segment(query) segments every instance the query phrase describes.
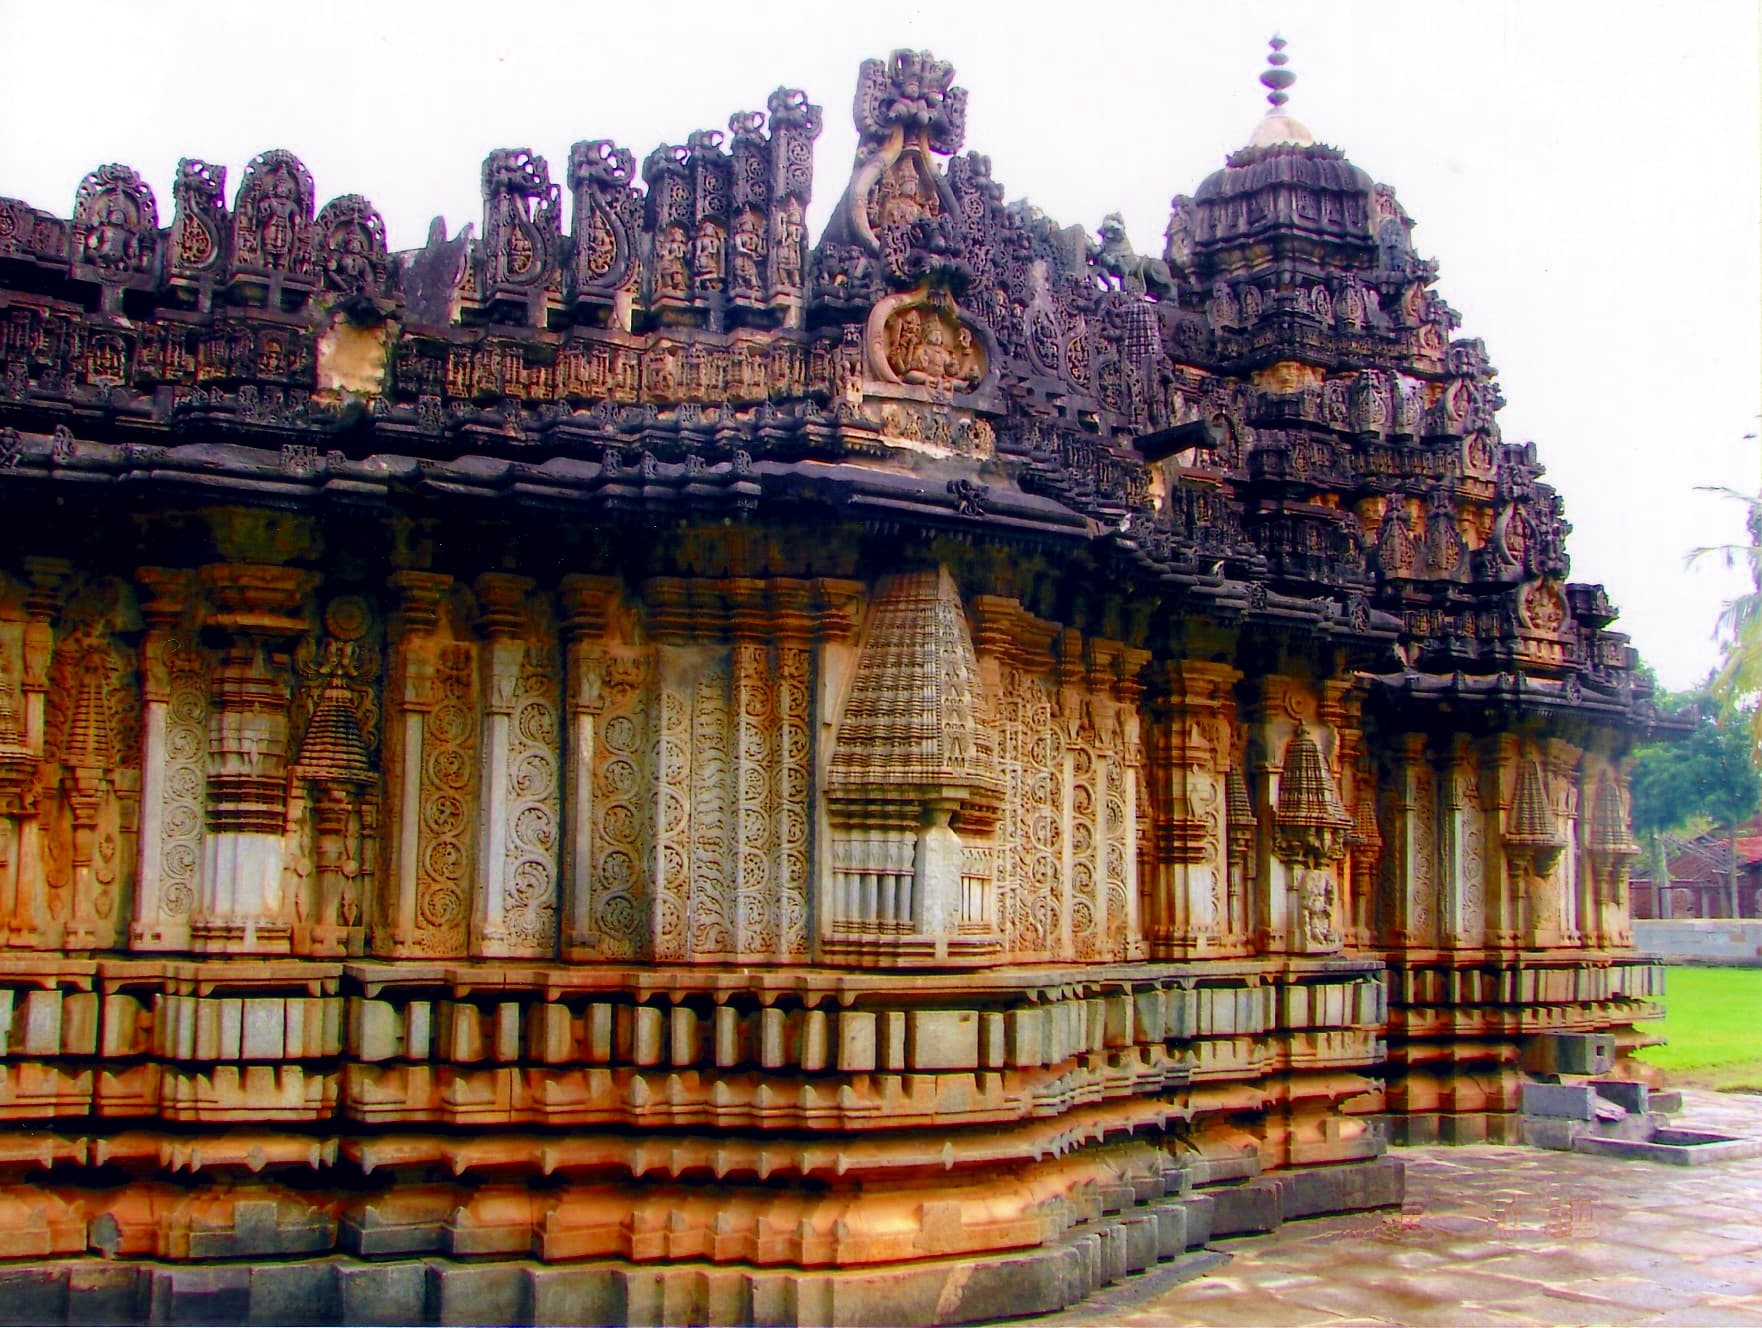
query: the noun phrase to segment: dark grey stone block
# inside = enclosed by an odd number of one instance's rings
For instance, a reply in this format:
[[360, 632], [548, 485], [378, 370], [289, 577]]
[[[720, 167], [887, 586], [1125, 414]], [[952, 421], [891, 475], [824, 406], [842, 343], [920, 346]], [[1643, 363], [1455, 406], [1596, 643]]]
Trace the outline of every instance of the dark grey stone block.
[[70, 1265], [68, 1269], [68, 1296], [65, 1322], [70, 1325], [136, 1324], [146, 1321], [149, 1311], [148, 1298], [152, 1270], [133, 1264], [115, 1264], [94, 1260]]
[[263, 1264], [251, 1270], [249, 1323], [267, 1325], [330, 1324], [342, 1321], [336, 1264], [330, 1259], [279, 1264]]
[[1405, 1196], [1405, 1162], [1394, 1158], [1382, 1158], [1371, 1162], [1344, 1168], [1341, 1172], [1342, 1196], [1342, 1211], [1348, 1212], [1401, 1205]]
[[598, 1325], [621, 1324], [628, 1321], [628, 1298], [622, 1269], [610, 1265], [534, 1267], [529, 1277], [533, 1322], [554, 1325]]
[[427, 1268], [420, 1260], [387, 1264], [337, 1265], [337, 1282], [342, 1322], [354, 1325], [408, 1325], [427, 1322], [426, 1292]]
[[1215, 1201], [1210, 1194], [1190, 1194], [1184, 1198], [1183, 1205], [1186, 1214], [1187, 1248], [1193, 1250], [1205, 1246], [1210, 1240], [1214, 1231]]
[[1587, 1121], [1595, 1119], [1596, 1091], [1588, 1084], [1551, 1084], [1527, 1082], [1522, 1085], [1522, 1110], [1525, 1115]]
[[149, 1296], [149, 1321], [154, 1324], [177, 1325], [243, 1324], [249, 1316], [251, 1268], [243, 1266], [214, 1267], [154, 1267], [150, 1273], [152, 1281]]
[[1530, 1146], [1555, 1150], [1572, 1150], [1575, 1139], [1588, 1128], [1587, 1122], [1554, 1117], [1526, 1116], [1522, 1117], [1524, 1141]]
[[1141, 1210], [1123, 1219], [1122, 1225], [1126, 1254], [1126, 1268], [1129, 1274], [1142, 1272], [1158, 1261], [1159, 1237], [1158, 1226], [1154, 1215]]
[[1683, 1108], [1683, 1100], [1680, 1090], [1662, 1090], [1649, 1093], [1650, 1110], [1655, 1113], [1674, 1114], [1681, 1112]]
[[1279, 1177], [1282, 1192], [1281, 1201], [1283, 1219], [1289, 1220], [1341, 1212], [1345, 1207], [1343, 1167], [1328, 1167], [1298, 1170]]
[[1615, 1050], [1613, 1035], [1605, 1033], [1547, 1033], [1533, 1036], [1523, 1046], [1521, 1056], [1523, 1067], [1535, 1074], [1555, 1074], [1599, 1075], [1607, 1073], [1613, 1067]]
[[957, 1300], [944, 1322], [954, 1323], [983, 1322], [1055, 1311], [1075, 1302], [1083, 1293], [1082, 1260], [1077, 1250], [1067, 1245], [1054, 1245], [1029, 1256], [993, 1261], [976, 1261], [967, 1274]]
[[0, 1269], [0, 1325], [60, 1324], [66, 1321], [68, 1305], [68, 1270], [66, 1265], [50, 1264]]
[[439, 1325], [510, 1325], [532, 1323], [527, 1266], [515, 1263], [451, 1264], [428, 1262], [428, 1320]]
[[1643, 1116], [1653, 1109], [1649, 1101], [1649, 1090], [1647, 1085], [1628, 1081], [1610, 1080], [1595, 1080], [1591, 1086], [1599, 1097], [1622, 1107], [1631, 1114]]
[[1188, 1237], [1187, 1208], [1182, 1202], [1166, 1202], [1157, 1205], [1154, 1210], [1158, 1231], [1158, 1259], [1163, 1260], [1172, 1259], [1184, 1253], [1189, 1244]]
[[1283, 1220], [1282, 1187], [1277, 1181], [1268, 1179], [1215, 1188], [1209, 1191], [1215, 1205], [1212, 1228], [1212, 1237], [1263, 1232], [1276, 1229]]

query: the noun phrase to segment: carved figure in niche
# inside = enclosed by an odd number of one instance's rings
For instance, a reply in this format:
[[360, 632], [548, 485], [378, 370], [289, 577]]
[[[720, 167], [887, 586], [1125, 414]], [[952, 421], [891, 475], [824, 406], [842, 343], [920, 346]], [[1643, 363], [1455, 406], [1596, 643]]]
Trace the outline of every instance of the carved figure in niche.
[[693, 287], [699, 291], [715, 291], [722, 289], [722, 268], [725, 243], [721, 229], [714, 221], [706, 219], [700, 223], [693, 247]]
[[779, 216], [779, 230], [776, 251], [775, 279], [778, 286], [797, 289], [802, 283], [802, 259], [805, 237], [805, 227], [801, 205], [798, 200], [791, 198]]
[[349, 294], [376, 292], [383, 289], [389, 267], [383, 221], [371, 204], [361, 195], [349, 195], [330, 201], [320, 213], [317, 222], [319, 263], [328, 287]]
[[1167, 263], [1151, 256], [1137, 254], [1132, 249], [1121, 213], [1111, 213], [1103, 219], [1100, 229], [1101, 244], [1091, 260], [1104, 287], [1134, 294], [1150, 294], [1158, 298], [1172, 298], [1176, 292], [1176, 283]]
[[963, 324], [950, 306], [927, 303], [907, 305], [899, 296], [879, 304], [871, 316], [870, 370], [882, 380], [946, 390], [971, 390], [983, 379], [986, 359], [972, 329]]
[[1339, 938], [1334, 925], [1334, 891], [1332, 878], [1326, 871], [1308, 870], [1303, 873], [1302, 900], [1302, 913], [1305, 935], [1310, 944], [1317, 947], [1325, 947], [1335, 945]]
[[686, 258], [690, 245], [682, 228], [670, 225], [655, 236], [654, 247], [655, 293], [661, 297], [684, 297], [687, 292]]
[[153, 201], [153, 191], [128, 166], [102, 166], [79, 182], [79, 191], [74, 198], [74, 251], [80, 260], [99, 271], [99, 279], [117, 283], [136, 271], [149, 271], [159, 240], [159, 209]]
[[1539, 633], [1551, 635], [1559, 631], [1565, 619], [1565, 605], [1557, 590], [1546, 583], [1540, 583], [1525, 590], [1522, 601], [1524, 613], [1530, 626]]
[[755, 211], [749, 210], [741, 213], [735, 223], [732, 236], [732, 258], [731, 289], [738, 294], [758, 294], [761, 287], [760, 275], [764, 256], [763, 218]]
[[234, 225], [235, 260], [241, 269], [303, 275], [310, 271], [313, 188], [310, 175], [296, 157], [281, 149], [262, 153], [250, 163], [235, 206]]
[[922, 218], [938, 216], [941, 210], [940, 202], [934, 189], [924, 178], [925, 169], [917, 153], [900, 158], [882, 178], [870, 202], [871, 223], [877, 230], [888, 227], [907, 227]]

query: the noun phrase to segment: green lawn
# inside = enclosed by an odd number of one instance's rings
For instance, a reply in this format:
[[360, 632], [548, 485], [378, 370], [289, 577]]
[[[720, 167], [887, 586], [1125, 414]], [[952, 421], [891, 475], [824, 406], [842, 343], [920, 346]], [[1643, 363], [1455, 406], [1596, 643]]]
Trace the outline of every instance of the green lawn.
[[1668, 972], [1665, 1000], [1667, 1016], [1664, 1022], [1640, 1025], [1643, 1032], [1665, 1035], [1669, 1044], [1644, 1049], [1641, 1058], [1666, 1070], [1673, 1085], [1736, 1091], [1762, 1092], [1762, 968], [1721, 968], [1672, 966]]

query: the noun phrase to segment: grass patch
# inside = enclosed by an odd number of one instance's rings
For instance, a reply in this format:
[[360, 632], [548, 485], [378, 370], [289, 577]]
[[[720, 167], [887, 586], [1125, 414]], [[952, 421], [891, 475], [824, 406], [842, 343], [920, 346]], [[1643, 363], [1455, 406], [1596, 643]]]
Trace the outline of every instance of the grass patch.
[[1672, 966], [1668, 971], [1665, 1001], [1668, 1013], [1664, 1022], [1639, 1025], [1641, 1032], [1667, 1037], [1668, 1044], [1644, 1049], [1639, 1058], [1667, 1070], [1672, 1084], [1726, 1091], [1762, 1092], [1762, 968], [1731, 968]]

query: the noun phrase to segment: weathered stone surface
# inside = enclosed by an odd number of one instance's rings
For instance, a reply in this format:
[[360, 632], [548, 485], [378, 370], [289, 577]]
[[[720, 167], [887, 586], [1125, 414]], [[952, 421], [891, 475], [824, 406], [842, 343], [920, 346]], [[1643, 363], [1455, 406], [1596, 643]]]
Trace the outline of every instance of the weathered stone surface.
[[168, 1321], [947, 1322], [1049, 1309], [1220, 1236], [1401, 1199], [1388, 1140], [1511, 1138], [1522, 1105], [1519, 1028], [1537, 1072], [1602, 1074], [1658, 1006], [1659, 971], [1628, 952], [1625, 755], [1651, 704], [1601, 588], [1567, 581], [1564, 512], [1531, 447], [1503, 443], [1493, 367], [1439, 296], [1396, 197], [1279, 112], [1172, 212], [1163, 257], [1135, 253], [1117, 216], [1093, 238], [1017, 204], [964, 142], [966, 97], [946, 62], [905, 50], [859, 71], [858, 158], [824, 235], [806, 234], [821, 109], [796, 90], [646, 157], [586, 139], [558, 171], [528, 149], [496, 149], [482, 165], [482, 225], [395, 255], [367, 198], [330, 199], [285, 149], [253, 158], [229, 199], [222, 168], [179, 162], [168, 227], [140, 174], [112, 165], [84, 179], [69, 218], [0, 200], [0, 939], [0, 1215], [20, 1307]]

